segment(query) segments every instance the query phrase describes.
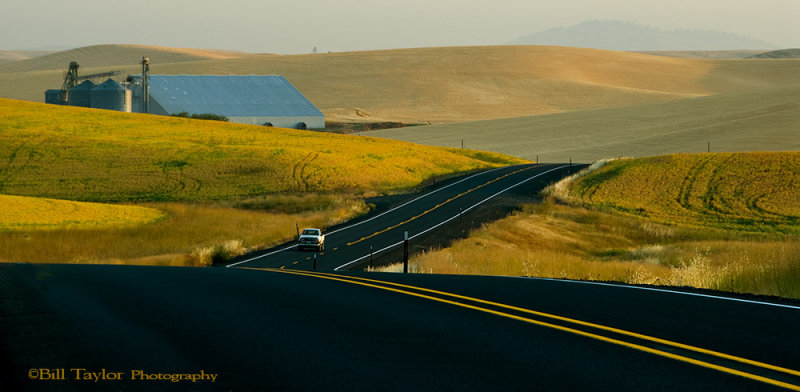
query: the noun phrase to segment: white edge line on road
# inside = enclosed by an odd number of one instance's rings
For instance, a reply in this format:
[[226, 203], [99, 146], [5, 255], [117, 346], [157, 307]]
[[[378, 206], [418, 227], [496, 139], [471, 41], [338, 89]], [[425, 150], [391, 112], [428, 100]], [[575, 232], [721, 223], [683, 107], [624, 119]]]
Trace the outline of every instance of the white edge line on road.
[[684, 295], [723, 300], [746, 303], [752, 304], [773, 306], [776, 307], [800, 310], [800, 306], [798, 306], [751, 300], [714, 295], [688, 292], [650, 287], [636, 286], [621, 284], [617, 284], [597, 282], [548, 278], [526, 277], [512, 277], [512, 278], [540, 280], [564, 283], [586, 284], [622, 288], [642, 290], [665, 293]]
[[[469, 176], [451, 184], [447, 185], [415, 198], [391, 209], [370, 218], [342, 228], [326, 233], [327, 236], [365, 223], [380, 217], [396, 210], [430, 195], [443, 190], [480, 175], [486, 174], [498, 170], [511, 167], [520, 166], [518, 165], [514, 165], [510, 166], [502, 167], [486, 170]], [[246, 260], [227, 265], [226, 268], [232, 267], [268, 256], [294, 248], [295, 244], [290, 246], [276, 250], [272, 252], [254, 257]]]
[[[495, 197], [509, 190], [550, 172], [564, 168], [570, 165], [563, 165], [538, 174], [506, 188], [465, 209], [459, 214], [453, 216], [437, 224], [414, 235], [409, 237], [409, 240], [413, 239], [445, 224], [457, 218], [461, 215]], [[338, 271], [367, 258], [371, 255], [368, 254], [344, 264], [334, 269], [334, 271]], [[403, 243], [403, 241], [399, 242], [381, 249], [372, 253], [374, 255], [399, 245]]]

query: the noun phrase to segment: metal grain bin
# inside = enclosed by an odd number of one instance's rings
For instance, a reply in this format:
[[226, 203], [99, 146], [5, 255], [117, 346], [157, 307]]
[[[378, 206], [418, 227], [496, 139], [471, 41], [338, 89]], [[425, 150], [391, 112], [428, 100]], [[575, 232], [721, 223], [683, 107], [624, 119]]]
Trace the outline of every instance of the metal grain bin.
[[131, 112], [131, 91], [125, 88], [112, 79], [109, 79], [98, 85], [91, 90], [90, 102], [92, 108], [104, 109], [127, 112]]
[[96, 86], [90, 81], [86, 80], [69, 90], [68, 97], [68, 102], [69, 106], [90, 107], [90, 96], [91, 90]]

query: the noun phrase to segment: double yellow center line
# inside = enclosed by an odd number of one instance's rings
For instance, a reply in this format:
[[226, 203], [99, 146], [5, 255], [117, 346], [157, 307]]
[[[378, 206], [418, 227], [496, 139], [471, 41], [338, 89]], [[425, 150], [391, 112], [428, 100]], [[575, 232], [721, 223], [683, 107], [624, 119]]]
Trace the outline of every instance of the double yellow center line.
[[[581, 330], [568, 326], [556, 324], [506, 312], [511, 311], [557, 321], [576, 326], [586, 327], [692, 352], [792, 376], [800, 377], [800, 372], [790, 369], [697, 347], [602, 325], [504, 304], [457, 294], [408, 285], [365, 278], [334, 274], [291, 270], [247, 268], [252, 269], [325, 279], [374, 288], [416, 297], [491, 314], [569, 333], [637, 350], [737, 376], [800, 392], [800, 385], [793, 384], [697, 359], [594, 333]], [[484, 306], [489, 306], [503, 310], [490, 309]]]
[[496, 178], [478, 186], [470, 189], [450, 198], [443, 202], [438, 204], [431, 208], [417, 215], [399, 223], [376, 232], [349, 243], [346, 244], [349, 246], [358, 243], [381, 234], [410, 222], [419, 218], [439, 208], [444, 205], [469, 193], [484, 187], [505, 178], [520, 172], [533, 169], [535, 166], [523, 168]]

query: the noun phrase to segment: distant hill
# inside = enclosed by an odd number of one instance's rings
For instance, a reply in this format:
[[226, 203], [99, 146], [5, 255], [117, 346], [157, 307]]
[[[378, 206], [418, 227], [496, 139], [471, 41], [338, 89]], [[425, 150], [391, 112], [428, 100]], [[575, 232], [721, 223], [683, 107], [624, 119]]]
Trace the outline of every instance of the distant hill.
[[149, 57], [153, 64], [157, 64], [209, 60], [220, 60], [245, 57], [251, 55], [248, 53], [224, 50], [174, 48], [146, 45], [117, 44], [113, 45], [97, 45], [78, 48], [42, 55], [0, 65], [0, 72], [22, 72], [52, 70], [66, 71], [71, 61], [78, 61], [82, 70], [93, 67], [113, 67], [131, 64], [136, 65], [143, 55]]
[[0, 63], [7, 63], [25, 60], [53, 53], [53, 51], [46, 51], [42, 50], [40, 51], [14, 50], [4, 50], [0, 52]]
[[519, 38], [508, 43], [514, 45], [522, 44], [529, 45], [554, 45], [626, 51], [720, 50], [757, 49], [777, 49], [775, 45], [736, 34], [702, 30], [663, 30], [621, 21], [589, 21], [567, 28], [554, 28]]
[[103, 45], [76, 49], [47, 56], [0, 65], [0, 97], [43, 102], [45, 89], [60, 88], [68, 62], [75, 60], [81, 65], [81, 75], [118, 69], [129, 74], [141, 73], [140, 56], [150, 56], [152, 74], [283, 75], [332, 121], [347, 123], [399, 122], [409, 124], [444, 123], [519, 117], [541, 114], [624, 106], [735, 92], [757, 88], [781, 87], [800, 81], [800, 60], [767, 61], [759, 60], [699, 60], [647, 55], [638, 53], [551, 46], [498, 46], [426, 48], [296, 55], [234, 54], [195, 50], [124, 45]]
[[760, 53], [749, 57], [749, 58], [760, 59], [775, 59], [796, 58], [800, 58], [800, 48], [796, 48], [792, 49], [787, 49], [772, 51], [764, 53]]

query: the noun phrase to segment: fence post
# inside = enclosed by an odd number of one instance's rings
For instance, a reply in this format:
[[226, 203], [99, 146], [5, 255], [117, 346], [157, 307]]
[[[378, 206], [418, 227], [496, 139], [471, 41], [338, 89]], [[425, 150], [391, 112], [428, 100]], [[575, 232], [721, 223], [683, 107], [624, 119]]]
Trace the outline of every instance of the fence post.
[[403, 262], [404, 266], [403, 273], [408, 273], [408, 231], [404, 231], [404, 249]]

